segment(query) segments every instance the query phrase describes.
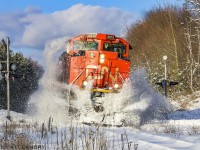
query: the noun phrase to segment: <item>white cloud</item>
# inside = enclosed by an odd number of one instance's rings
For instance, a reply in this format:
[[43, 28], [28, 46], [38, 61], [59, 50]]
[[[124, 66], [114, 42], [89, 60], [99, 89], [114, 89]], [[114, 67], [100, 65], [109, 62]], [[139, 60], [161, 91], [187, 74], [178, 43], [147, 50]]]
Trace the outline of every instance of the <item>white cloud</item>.
[[39, 8], [30, 7], [26, 8], [23, 12], [4, 14], [0, 13], [0, 38], [4, 38], [5, 35], [10, 37], [12, 46], [20, 49], [20, 47], [26, 48], [43, 49], [45, 45], [46, 41], [56, 38], [61, 37], [66, 37], [64, 36], [70, 37], [78, 35], [82, 33], [94, 32], [109, 33], [115, 34], [121, 36], [123, 31], [128, 23], [130, 19], [132, 19], [132, 15], [126, 12], [124, 12], [116, 8], [107, 8], [99, 6], [93, 6], [89, 5], [77, 4], [68, 9], [61, 11], [57, 11], [49, 14], [45, 14], [41, 12]]

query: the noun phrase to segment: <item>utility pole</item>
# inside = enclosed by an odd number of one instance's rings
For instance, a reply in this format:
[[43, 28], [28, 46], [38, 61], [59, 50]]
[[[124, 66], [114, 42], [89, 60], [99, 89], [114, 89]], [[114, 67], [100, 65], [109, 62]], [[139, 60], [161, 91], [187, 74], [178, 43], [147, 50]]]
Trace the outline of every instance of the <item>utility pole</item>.
[[10, 73], [10, 59], [9, 46], [10, 42], [8, 36], [6, 42], [7, 40], [7, 72], [6, 76], [7, 86], [7, 119], [11, 120], [10, 111], [10, 79], [9, 81]]
[[[12, 63], [12, 65], [10, 65], [10, 54], [9, 49], [10, 41], [8, 36], [5, 43], [4, 39], [3, 41], [2, 39], [3, 46], [4, 44], [4, 48], [6, 51], [6, 57], [7, 57], [6, 61], [0, 61], [0, 79], [1, 81], [4, 77], [7, 83], [7, 114], [6, 118], [10, 120], [11, 120], [10, 111], [10, 70], [15, 71], [16, 69], [16, 65]], [[7, 69], [3, 71], [3, 69], [2, 71], [3, 67], [1, 63], [6, 63], [6, 65]], [[2, 73], [6, 73], [5, 74], [3, 77]]]

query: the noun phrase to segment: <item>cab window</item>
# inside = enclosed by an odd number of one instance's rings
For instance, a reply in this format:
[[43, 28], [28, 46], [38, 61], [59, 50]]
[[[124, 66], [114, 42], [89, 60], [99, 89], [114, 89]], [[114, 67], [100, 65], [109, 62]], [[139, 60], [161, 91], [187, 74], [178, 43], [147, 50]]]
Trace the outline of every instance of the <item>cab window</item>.
[[74, 41], [74, 50], [97, 50], [98, 48], [98, 43], [94, 41]]
[[104, 43], [103, 45], [103, 49], [107, 51], [116, 52], [118, 52], [120, 54], [125, 54], [126, 52], [126, 46], [124, 44], [120, 44], [116, 43], [118, 44], [114, 43]]

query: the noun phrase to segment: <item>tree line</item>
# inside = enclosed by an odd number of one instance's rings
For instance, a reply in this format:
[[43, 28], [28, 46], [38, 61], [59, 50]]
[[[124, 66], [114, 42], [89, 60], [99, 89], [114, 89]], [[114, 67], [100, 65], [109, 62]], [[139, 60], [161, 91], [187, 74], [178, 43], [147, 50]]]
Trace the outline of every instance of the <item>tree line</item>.
[[153, 85], [164, 78], [164, 66], [162, 58], [164, 55], [168, 55], [167, 64], [167, 71], [168, 79], [179, 82], [180, 83], [176, 86], [170, 89], [172, 95], [177, 96], [177, 93], [182, 94], [187, 94], [196, 90], [200, 90], [200, 28], [200, 21], [199, 8], [200, 5], [186, 1], [182, 7], [178, 6], [168, 5], [163, 7], [159, 6], [151, 10], [146, 12], [144, 18], [131, 25], [127, 30], [126, 35], [126, 39], [129, 41], [133, 48], [133, 52], [131, 54], [131, 58], [133, 61], [132, 68], [135, 69], [139, 67], [145, 67], [148, 73], [148, 78]]
[[[17, 112], [25, 112], [28, 102], [29, 99], [31, 94], [38, 88], [39, 82], [38, 82], [41, 77], [43, 73], [43, 69], [42, 69], [41, 65], [39, 65], [37, 61], [32, 60], [31, 58], [27, 58], [23, 56], [23, 54], [19, 52], [15, 53], [11, 50], [10, 51], [10, 62], [16, 64], [17, 68], [15, 71], [11, 71], [10, 74], [10, 102], [10, 109]], [[6, 63], [2, 63], [2, 67], [3, 69], [1, 72], [3, 78], [0, 82], [0, 108], [3, 109], [7, 109], [7, 89], [5, 75], [4, 71], [6, 70]], [[6, 51], [4, 46], [0, 41], [0, 62], [6, 61]]]

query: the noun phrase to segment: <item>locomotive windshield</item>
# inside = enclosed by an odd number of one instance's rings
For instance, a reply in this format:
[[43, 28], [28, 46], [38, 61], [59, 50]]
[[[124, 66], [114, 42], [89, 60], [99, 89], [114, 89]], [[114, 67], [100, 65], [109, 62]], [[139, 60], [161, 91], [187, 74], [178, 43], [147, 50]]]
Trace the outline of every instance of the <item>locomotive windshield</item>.
[[107, 51], [118, 52], [120, 54], [125, 54], [126, 52], [126, 46], [125, 45], [120, 43], [121, 44], [116, 43], [118, 44], [114, 43], [104, 43], [103, 48], [105, 48], [103, 49]]
[[74, 48], [72, 49], [77, 50], [97, 50], [98, 48], [98, 43], [94, 41], [74, 41]]

